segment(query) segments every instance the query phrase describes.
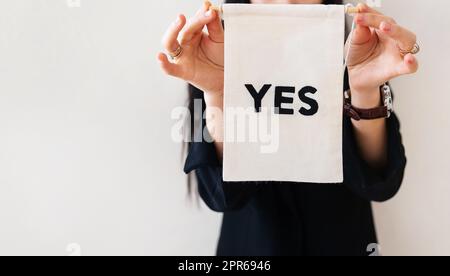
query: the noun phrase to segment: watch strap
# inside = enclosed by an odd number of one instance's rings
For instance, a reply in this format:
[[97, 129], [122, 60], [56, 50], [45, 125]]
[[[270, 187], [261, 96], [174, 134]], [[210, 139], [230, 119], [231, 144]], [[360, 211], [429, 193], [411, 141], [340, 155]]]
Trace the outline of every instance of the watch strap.
[[354, 107], [349, 103], [347, 101], [344, 105], [344, 111], [346, 115], [357, 121], [362, 120], [373, 120], [383, 118], [387, 118], [389, 114], [388, 109], [386, 106], [382, 106], [370, 109], [362, 109]]
[[351, 93], [349, 90], [344, 92], [344, 113], [348, 116], [357, 121], [362, 120], [373, 120], [383, 118], [389, 118], [392, 110], [392, 96], [389, 85], [385, 83], [380, 89], [380, 93], [382, 98], [383, 106], [367, 109], [357, 108], [351, 105]]

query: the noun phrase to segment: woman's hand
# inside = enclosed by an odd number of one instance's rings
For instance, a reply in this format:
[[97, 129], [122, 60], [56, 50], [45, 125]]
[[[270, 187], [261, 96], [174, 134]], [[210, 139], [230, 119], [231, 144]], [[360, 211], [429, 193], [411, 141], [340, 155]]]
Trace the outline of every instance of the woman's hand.
[[372, 108], [380, 105], [380, 96], [379, 87], [388, 81], [398, 76], [413, 73], [418, 70], [418, 64], [417, 60], [413, 54], [402, 55], [400, 49], [407, 51], [413, 49], [416, 43], [416, 35], [410, 31], [396, 23], [393, 19], [386, 16], [361, 3], [358, 7], [360, 12], [354, 19], [357, 27], [354, 31], [352, 41], [347, 43], [347, 50], [350, 46], [350, 52], [348, 61], [349, 79], [352, 92], [352, 99], [359, 101], [353, 105], [362, 108]]
[[[363, 4], [358, 5], [359, 12], [354, 18], [356, 25], [352, 38], [348, 41], [346, 49], [350, 50], [347, 62], [348, 68], [350, 88], [352, 93], [352, 106], [366, 109], [380, 106], [381, 100], [380, 86], [392, 79], [399, 76], [413, 73], [418, 70], [418, 62], [414, 55], [409, 53], [404, 56], [403, 51], [409, 51], [416, 46], [416, 35], [398, 24], [392, 19]], [[387, 163], [387, 138], [386, 119], [359, 121], [352, 120], [356, 141], [364, 160], [372, 167], [382, 169]]]
[[[206, 118], [207, 126], [211, 136], [214, 140], [219, 158], [222, 158], [223, 146], [223, 121], [221, 117], [223, 106], [224, 72], [224, 33], [223, 26], [217, 11], [213, 10], [210, 2], [205, 2], [203, 6], [189, 22], [188, 24], [184, 15], [178, 16], [177, 21], [172, 24], [167, 31], [163, 39], [163, 45], [168, 54], [175, 57], [171, 62], [164, 53], [159, 53], [158, 57], [162, 70], [169, 75], [179, 78], [193, 85], [203, 91], [206, 104]], [[206, 27], [208, 32], [206, 33], [202, 30]]]
[[[159, 53], [158, 56], [162, 70], [168, 74], [186, 81], [204, 91], [209, 96], [223, 96], [224, 70], [224, 32], [220, 18], [217, 11], [210, 9], [211, 3], [205, 2], [203, 6], [187, 24], [185, 15], [179, 15], [177, 19], [168, 29], [163, 39], [163, 45], [168, 54], [173, 56], [178, 52], [179, 56], [170, 61], [165, 53]], [[203, 32], [205, 25], [209, 33]]]

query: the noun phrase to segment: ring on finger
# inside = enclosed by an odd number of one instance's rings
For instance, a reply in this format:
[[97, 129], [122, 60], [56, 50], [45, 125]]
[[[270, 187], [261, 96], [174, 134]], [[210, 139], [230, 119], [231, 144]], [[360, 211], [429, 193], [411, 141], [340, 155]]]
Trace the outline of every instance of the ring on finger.
[[419, 53], [421, 49], [419, 45], [417, 44], [419, 43], [415, 43], [415, 44], [410, 50], [406, 50], [402, 49], [398, 44], [397, 46], [399, 50], [401, 55], [404, 56], [408, 55], [406, 54], [411, 54], [415, 55]]
[[174, 60], [175, 60], [181, 56], [183, 52], [183, 49], [181, 45], [179, 45], [177, 49], [175, 51], [171, 52], [168, 53], [171, 59]]

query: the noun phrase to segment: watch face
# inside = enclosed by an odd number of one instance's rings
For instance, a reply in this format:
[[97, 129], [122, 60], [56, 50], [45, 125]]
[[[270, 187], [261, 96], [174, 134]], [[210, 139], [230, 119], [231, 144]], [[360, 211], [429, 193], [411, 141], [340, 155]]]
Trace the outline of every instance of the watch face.
[[384, 104], [386, 106], [389, 113], [393, 110], [393, 102], [391, 90], [389, 86], [390, 85], [385, 84], [382, 89], [383, 90]]

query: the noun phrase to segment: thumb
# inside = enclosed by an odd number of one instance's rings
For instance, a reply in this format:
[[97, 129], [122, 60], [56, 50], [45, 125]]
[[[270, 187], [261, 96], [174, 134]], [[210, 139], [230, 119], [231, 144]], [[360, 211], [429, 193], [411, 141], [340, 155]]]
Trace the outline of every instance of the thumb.
[[356, 26], [353, 32], [351, 44], [352, 42], [352, 45], [359, 45], [367, 43], [371, 40], [373, 34], [372, 33], [371, 29], [369, 27], [358, 25], [360, 24], [356, 24]]
[[216, 10], [212, 8], [207, 12], [212, 14], [211, 15], [212, 19], [206, 26], [207, 26], [208, 33], [211, 40], [217, 43], [223, 43], [224, 41], [224, 31], [221, 19], [220, 20], [219, 12]]

